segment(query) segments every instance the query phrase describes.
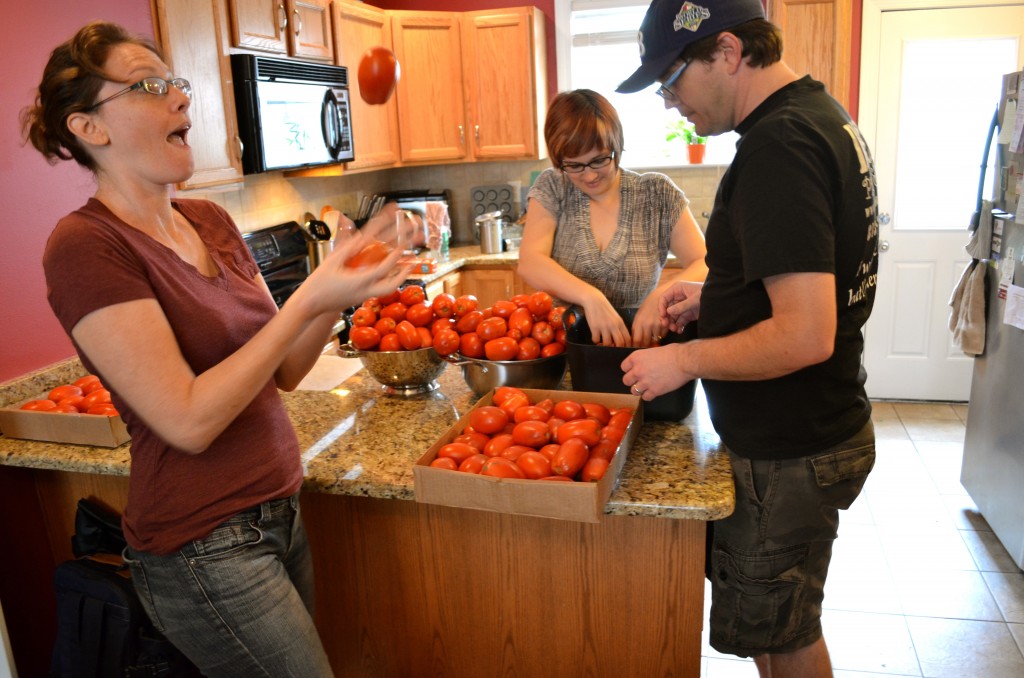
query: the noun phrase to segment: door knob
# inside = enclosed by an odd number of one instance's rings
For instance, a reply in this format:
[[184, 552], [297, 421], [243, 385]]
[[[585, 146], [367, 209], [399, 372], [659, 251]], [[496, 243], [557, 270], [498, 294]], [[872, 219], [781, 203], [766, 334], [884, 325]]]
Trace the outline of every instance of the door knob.
[[888, 251], [890, 247], [888, 240], [884, 240], [879, 243], [879, 248], [878, 246], [879, 251], [884, 252]]

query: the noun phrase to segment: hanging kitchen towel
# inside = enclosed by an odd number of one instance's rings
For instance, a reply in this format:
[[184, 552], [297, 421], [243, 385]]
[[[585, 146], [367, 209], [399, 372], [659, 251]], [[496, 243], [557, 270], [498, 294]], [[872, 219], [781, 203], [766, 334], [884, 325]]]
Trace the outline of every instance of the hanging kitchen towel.
[[982, 202], [982, 208], [979, 218], [978, 226], [974, 231], [966, 248], [968, 255], [977, 260], [991, 259], [992, 223], [992, 213], [993, 203], [987, 200]]
[[977, 356], [984, 352], [985, 340], [985, 296], [986, 264], [974, 258], [967, 266], [954, 290], [949, 303], [952, 309], [949, 319], [949, 327], [953, 334], [954, 345], [967, 355]]

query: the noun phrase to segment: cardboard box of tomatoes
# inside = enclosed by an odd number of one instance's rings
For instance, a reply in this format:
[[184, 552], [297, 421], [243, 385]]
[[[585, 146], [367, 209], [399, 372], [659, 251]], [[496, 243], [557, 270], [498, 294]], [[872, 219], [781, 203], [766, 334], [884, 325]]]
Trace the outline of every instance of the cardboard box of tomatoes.
[[114, 448], [121, 445], [131, 439], [121, 416], [113, 416], [42, 411], [22, 410], [20, 406], [31, 400], [46, 399], [46, 393], [33, 399], [29, 399], [0, 409], [0, 430], [6, 437], [43, 441]]
[[601, 479], [594, 482], [556, 482], [541, 480], [498, 477], [432, 467], [431, 463], [437, 458], [440, 450], [458, 437], [470, 423], [473, 411], [493, 404], [494, 390], [486, 394], [417, 461], [414, 470], [415, 501], [432, 504], [574, 521], [597, 523], [615, 486], [630, 449], [643, 423], [643, 413], [640, 398], [634, 395], [535, 389], [522, 389], [534, 404], [547, 399], [556, 402], [571, 400], [581, 403], [596, 403], [611, 408], [629, 408], [634, 410], [627, 428]]

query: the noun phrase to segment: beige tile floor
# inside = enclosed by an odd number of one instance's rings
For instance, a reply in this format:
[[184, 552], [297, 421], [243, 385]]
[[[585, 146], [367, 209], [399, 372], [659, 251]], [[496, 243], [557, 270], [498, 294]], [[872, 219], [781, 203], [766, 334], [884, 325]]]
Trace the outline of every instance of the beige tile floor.
[[[914, 676], [930, 678], [1024, 678], [1024, 574], [1016, 567], [959, 481], [967, 408], [964, 404], [880, 402], [874, 404], [877, 445], [877, 462], [861, 496], [842, 518], [825, 592], [823, 626], [837, 678], [866, 678], [884, 676]], [[749, 678], [758, 676], [753, 662], [718, 653], [709, 647], [705, 628], [702, 653], [702, 678]]]

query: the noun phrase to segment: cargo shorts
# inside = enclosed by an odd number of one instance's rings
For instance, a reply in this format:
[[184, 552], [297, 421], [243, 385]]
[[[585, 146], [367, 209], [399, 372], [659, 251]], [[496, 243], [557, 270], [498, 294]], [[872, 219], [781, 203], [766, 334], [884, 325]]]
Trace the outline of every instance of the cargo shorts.
[[736, 488], [736, 508], [732, 515], [711, 525], [708, 577], [711, 583], [710, 644], [719, 652], [747, 657], [770, 653], [788, 653], [814, 643], [821, 637], [821, 613], [825, 581], [838, 526], [840, 509], [847, 509], [859, 495], [876, 458], [873, 426], [870, 420], [854, 437], [823, 452], [788, 460], [752, 460], [730, 453]]

